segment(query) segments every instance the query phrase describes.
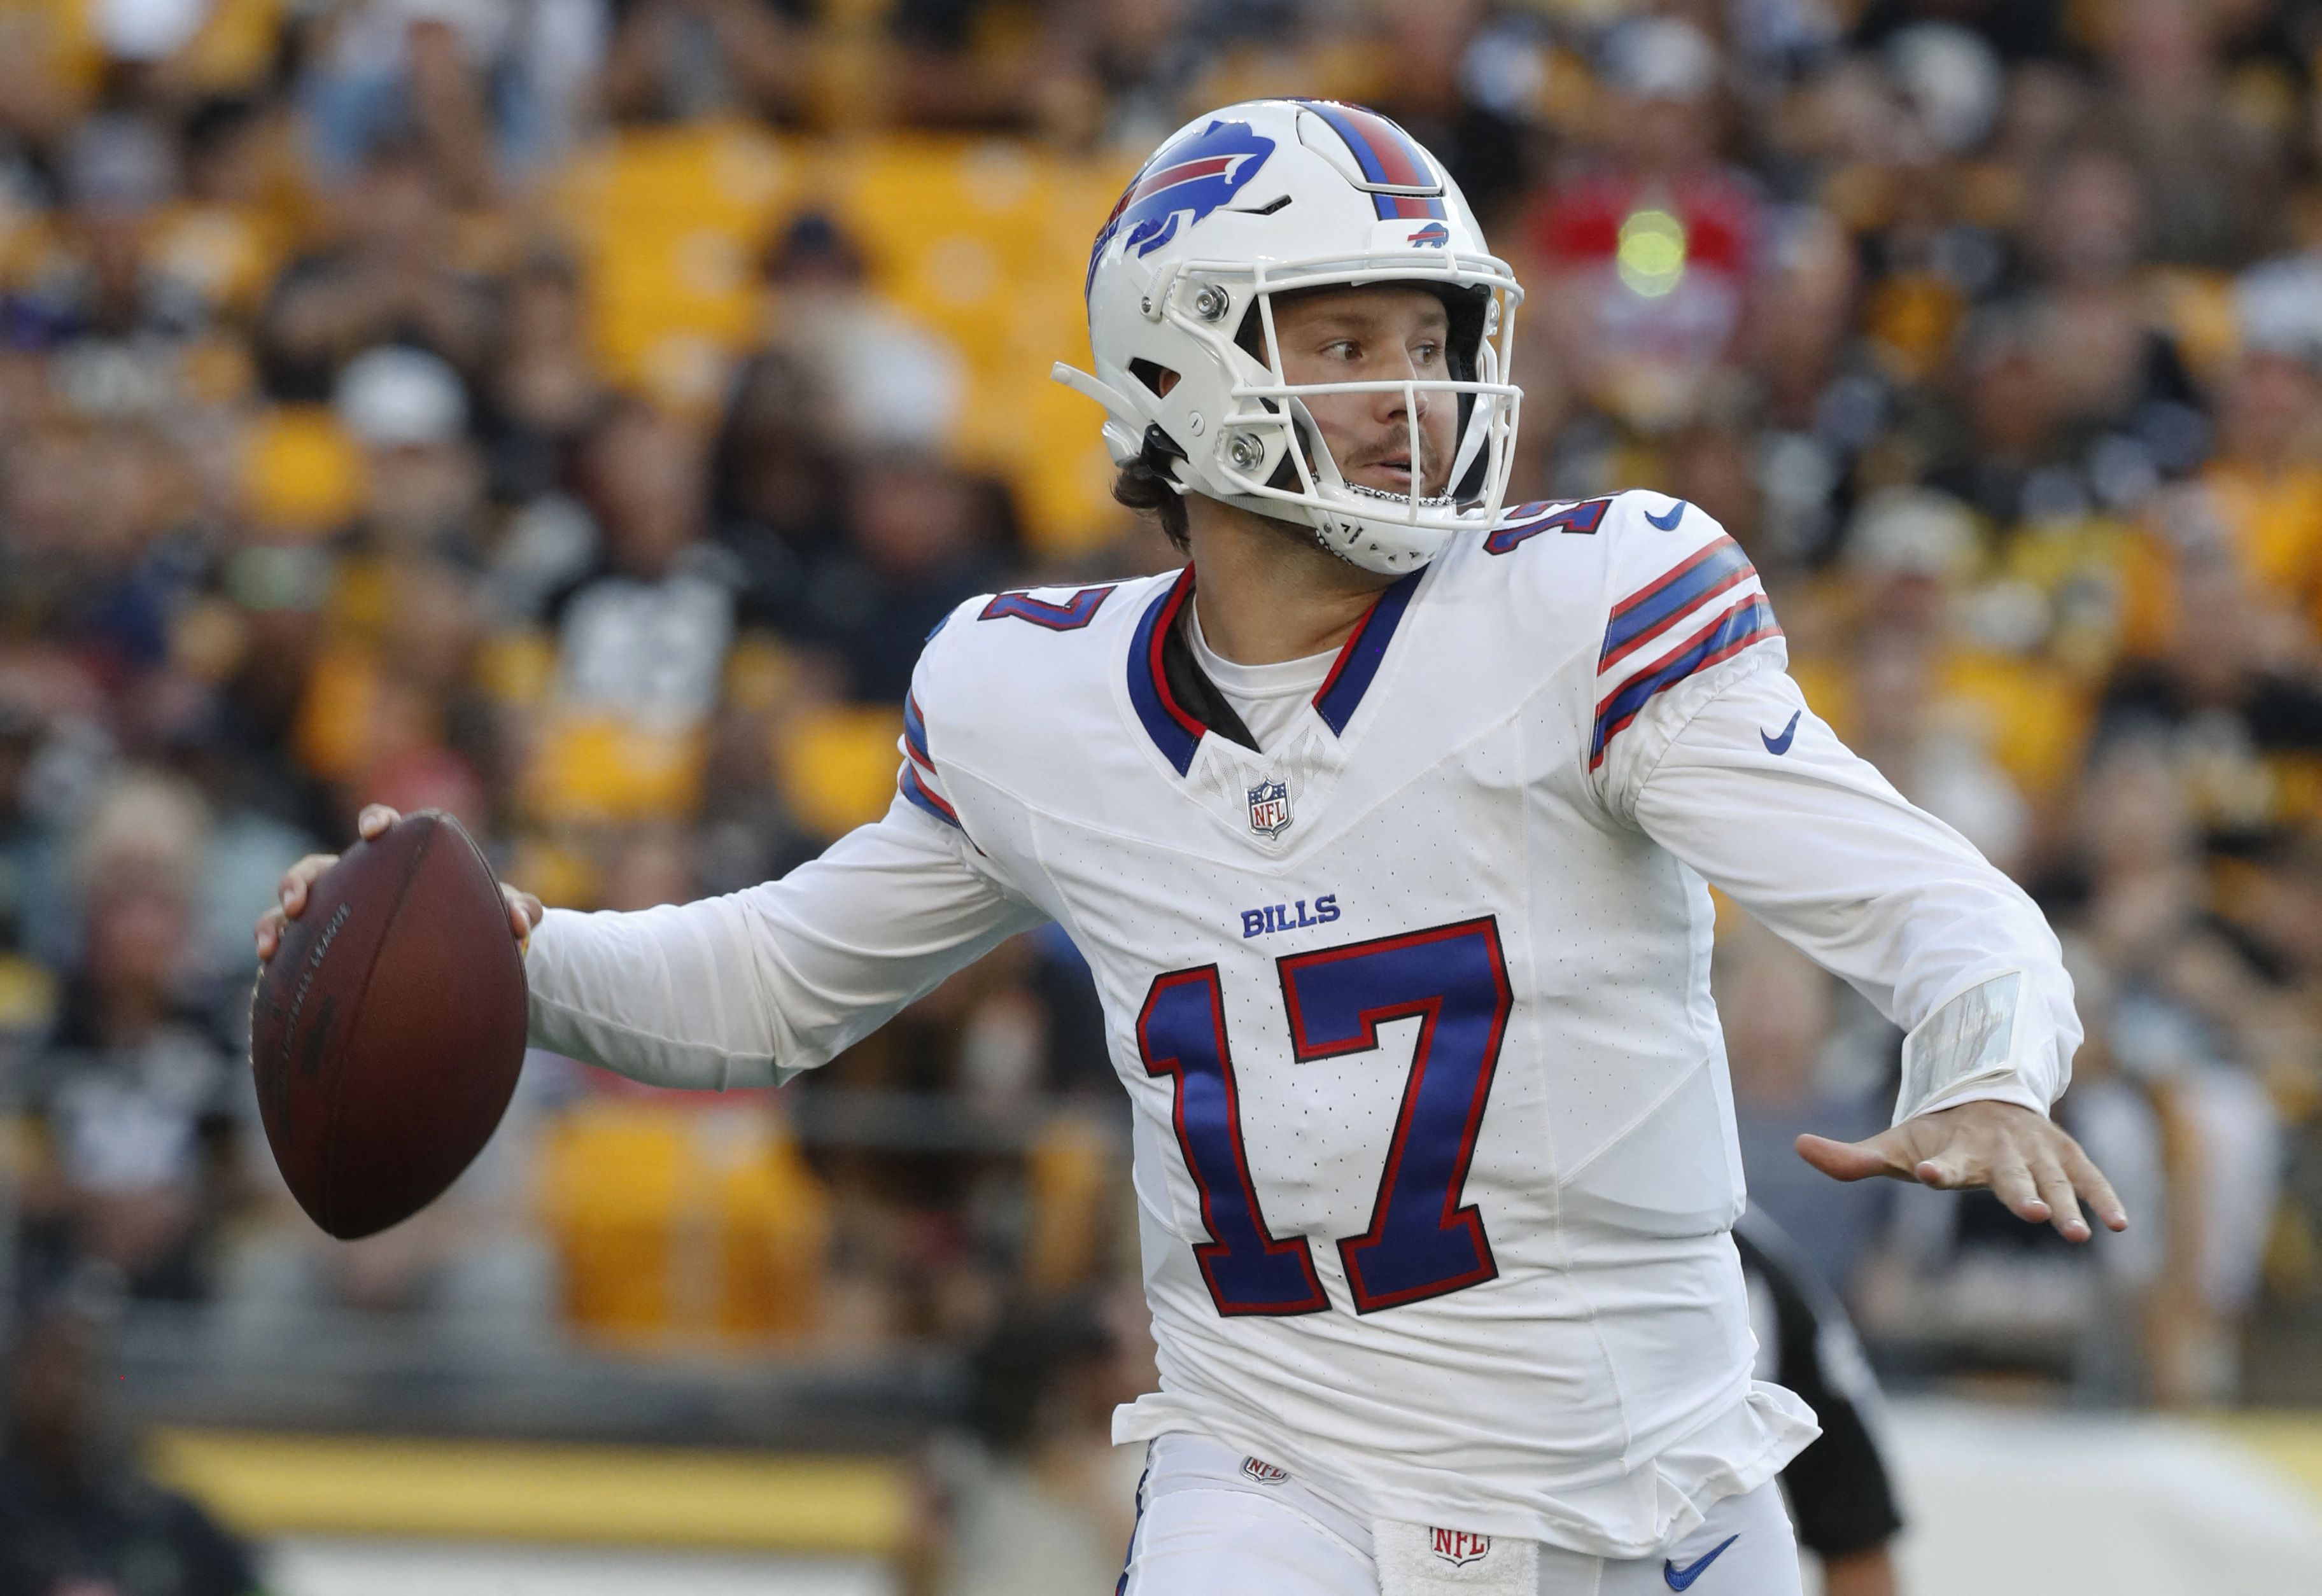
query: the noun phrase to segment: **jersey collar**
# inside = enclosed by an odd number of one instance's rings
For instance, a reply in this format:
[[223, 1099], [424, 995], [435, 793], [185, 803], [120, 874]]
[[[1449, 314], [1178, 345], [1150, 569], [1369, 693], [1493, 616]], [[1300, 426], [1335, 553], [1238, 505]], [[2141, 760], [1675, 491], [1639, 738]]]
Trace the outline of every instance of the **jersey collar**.
[[[1216, 733], [1255, 752], [1257, 743], [1225, 697], [1200, 669], [1177, 622], [1194, 590], [1194, 568], [1190, 564], [1148, 604], [1137, 626], [1128, 661], [1128, 684], [1131, 702], [1149, 738], [1182, 776], [1188, 772], [1204, 733]], [[1382, 592], [1343, 644], [1330, 671], [1312, 699], [1313, 708], [1334, 734], [1341, 736], [1372, 684], [1425, 570], [1410, 571]]]

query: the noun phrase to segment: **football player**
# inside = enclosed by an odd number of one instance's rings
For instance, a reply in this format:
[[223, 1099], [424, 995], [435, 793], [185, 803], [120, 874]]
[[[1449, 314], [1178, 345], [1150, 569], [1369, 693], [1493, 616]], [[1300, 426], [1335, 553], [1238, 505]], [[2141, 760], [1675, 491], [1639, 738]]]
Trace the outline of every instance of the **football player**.
[[[1183, 128], [1147, 163], [1094, 241], [1086, 285], [1095, 372], [1058, 375], [1101, 405], [1123, 497], [1155, 511], [1190, 560], [1161, 578], [978, 597], [937, 629], [916, 667], [891, 810], [786, 878], [727, 897], [633, 914], [547, 913], [519, 896], [536, 1044], [667, 1086], [765, 1086], [824, 1062], [1001, 940], [1055, 918], [1089, 957], [1135, 1116], [1134, 1180], [1162, 1384], [1116, 1416], [1116, 1439], [1151, 1443], [1123, 1589], [1133, 1596], [1392, 1596], [1441, 1590], [1793, 1595], [1801, 1576], [1774, 1477], [1816, 1434], [1804, 1404], [1753, 1373], [1747, 1296], [1730, 1230], [1744, 1198], [1709, 968], [1712, 882], [1870, 998], [1910, 1034], [1893, 1129], [1854, 1145], [1805, 1137], [1800, 1151], [1829, 1174], [1992, 1186], [2017, 1214], [2085, 1238], [2080, 1196], [2112, 1227], [2126, 1220], [2102, 1176], [2047, 1117], [2080, 1035], [2054, 937], [2019, 889], [1842, 745], [1787, 676], [1781, 634], [1749, 559], [1698, 507], [1650, 491], [1504, 510], [1520, 397], [1508, 369], [1518, 288], [1437, 160], [1385, 118], [1334, 102], [1234, 105]], [[267, 952], [325, 861], [307, 860], [259, 935]]]

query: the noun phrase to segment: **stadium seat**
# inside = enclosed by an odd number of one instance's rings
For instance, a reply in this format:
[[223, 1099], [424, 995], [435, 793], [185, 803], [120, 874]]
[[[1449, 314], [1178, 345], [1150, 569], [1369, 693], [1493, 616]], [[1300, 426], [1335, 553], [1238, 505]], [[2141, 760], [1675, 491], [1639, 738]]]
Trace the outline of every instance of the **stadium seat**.
[[659, 1100], [588, 1099], [566, 1113], [543, 1137], [539, 1204], [562, 1260], [566, 1316], [579, 1330], [618, 1341], [746, 1343], [805, 1333], [817, 1323], [826, 1219], [826, 1198], [777, 1119], [758, 1108], [681, 1107]]
[[897, 745], [903, 726], [900, 708], [841, 707], [808, 710], [787, 723], [777, 734], [772, 751], [783, 796], [797, 820], [809, 831], [831, 838], [875, 819], [887, 809], [893, 798], [901, 755]]

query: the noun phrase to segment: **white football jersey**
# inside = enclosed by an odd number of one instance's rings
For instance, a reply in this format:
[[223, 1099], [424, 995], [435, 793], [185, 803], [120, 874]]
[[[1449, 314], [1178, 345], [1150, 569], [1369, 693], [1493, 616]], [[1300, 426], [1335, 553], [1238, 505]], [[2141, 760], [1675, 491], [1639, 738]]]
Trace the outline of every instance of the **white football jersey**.
[[2046, 1108], [2079, 1036], [2052, 936], [2023, 894], [1837, 743], [1784, 675], [1781, 633], [1749, 560], [1707, 515], [1680, 501], [1639, 493], [1525, 508], [1386, 588], [1295, 721], [1260, 752], [1185, 641], [1195, 574], [1001, 595], [962, 606], [928, 643], [914, 680], [897, 809], [787, 880], [732, 898], [631, 917], [550, 916], [532, 953], [536, 1038], [647, 1078], [712, 1085], [778, 1079], [827, 1057], [1002, 935], [1053, 917], [1089, 959], [1135, 1120], [1134, 1174], [1163, 1389], [1120, 1412], [1116, 1439], [1194, 1430], [1306, 1476], [1376, 1514], [1634, 1558], [1689, 1532], [1711, 1503], [1769, 1479], [1815, 1432], [1795, 1397], [1751, 1380], [1754, 1345], [1730, 1228], [1745, 1200], [1719, 1026], [1710, 994], [1711, 877], [1916, 1032], [1915, 1108], [1981, 1095]]

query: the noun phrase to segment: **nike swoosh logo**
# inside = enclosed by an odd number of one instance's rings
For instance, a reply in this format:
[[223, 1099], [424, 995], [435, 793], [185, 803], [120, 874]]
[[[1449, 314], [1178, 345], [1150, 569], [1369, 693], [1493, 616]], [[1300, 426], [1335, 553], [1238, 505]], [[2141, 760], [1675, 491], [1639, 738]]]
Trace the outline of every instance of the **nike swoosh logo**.
[[1680, 1569], [1669, 1558], [1664, 1561], [1664, 1578], [1671, 1591], [1685, 1591], [1695, 1582], [1703, 1572], [1740, 1537], [1737, 1533], [1687, 1567]]
[[1760, 738], [1769, 752], [1777, 756], [1785, 755], [1792, 744], [1802, 711], [1794, 713], [1778, 737], [1760, 730]]
[[1687, 501], [1678, 500], [1672, 503], [1671, 506], [1660, 516], [1647, 513], [1644, 518], [1652, 525], [1664, 532], [1675, 530], [1688, 506]]

